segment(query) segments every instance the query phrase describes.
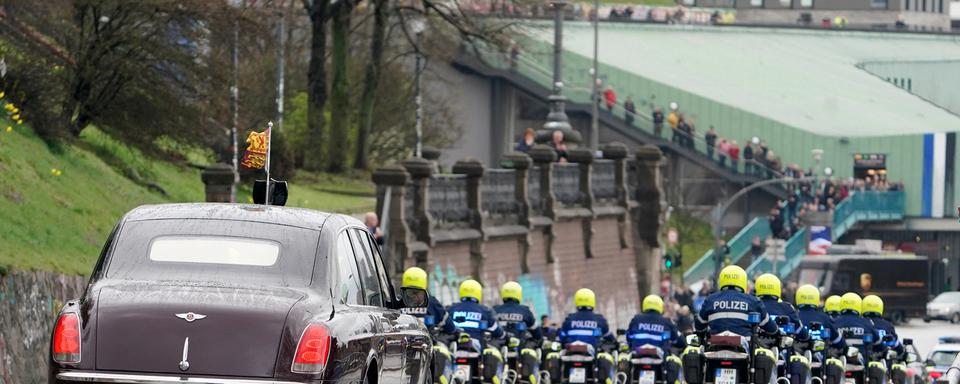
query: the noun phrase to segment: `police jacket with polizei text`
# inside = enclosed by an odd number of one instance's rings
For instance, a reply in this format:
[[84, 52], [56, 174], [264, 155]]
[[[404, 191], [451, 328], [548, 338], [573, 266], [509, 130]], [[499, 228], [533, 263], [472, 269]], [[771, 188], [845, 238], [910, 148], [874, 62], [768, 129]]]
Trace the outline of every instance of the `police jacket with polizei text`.
[[712, 294], [706, 298], [695, 321], [695, 327], [697, 331], [709, 330], [711, 335], [723, 332], [731, 332], [741, 336], [750, 337], [752, 333], [752, 325], [749, 318], [751, 314], [758, 315], [760, 329], [766, 333], [773, 334], [778, 332], [777, 325], [768, 318], [768, 314], [763, 305], [757, 298], [735, 289], [727, 288]]
[[669, 355], [671, 346], [682, 349], [686, 344], [683, 338], [672, 321], [655, 312], [643, 312], [637, 315], [632, 319], [628, 328], [626, 337], [631, 350], [635, 349], [645, 344], [650, 344], [660, 348]]
[[[798, 310], [798, 314], [801, 321], [804, 326], [809, 332], [812, 339], [822, 340], [829, 344], [835, 348], [843, 348], [846, 346], [842, 334], [837, 329], [832, 318], [817, 307], [813, 305], [801, 305]], [[821, 326], [821, 330], [817, 331], [810, 330], [811, 323], [819, 323]]]
[[778, 298], [771, 296], [760, 296], [761, 302], [768, 313], [769, 317], [775, 324], [778, 317], [786, 317], [791, 325], [792, 331], [787, 333], [782, 327], [781, 330], [798, 340], [805, 341], [809, 339], [809, 332], [804, 328], [800, 318], [796, 309], [792, 304], [782, 301]]
[[883, 338], [888, 335], [893, 335], [893, 342], [889, 345], [885, 343], [880, 344], [885, 348], [891, 348], [899, 354], [903, 354], [904, 350], [905, 350], [896, 332], [894, 325], [885, 319], [871, 314], [871, 315], [863, 316], [871, 321], [877, 331], [880, 341], [883, 342]]
[[427, 307], [417, 308], [409, 308], [405, 307], [400, 310], [402, 313], [414, 316], [420, 319], [428, 329], [438, 328], [441, 333], [452, 334], [456, 332], [456, 327], [442, 304], [433, 296], [429, 294]]
[[834, 322], [837, 329], [843, 336], [848, 346], [856, 347], [865, 358], [869, 350], [865, 349], [865, 345], [874, 345], [880, 342], [880, 338], [872, 322], [868, 319], [861, 317], [858, 313], [851, 311], [842, 311]]
[[473, 338], [483, 342], [484, 340], [484, 332], [490, 332], [493, 338], [499, 339], [504, 337], [504, 330], [498, 325], [495, 312], [487, 307], [469, 299], [450, 305], [447, 312], [453, 321], [454, 325], [470, 335]]
[[529, 307], [514, 300], [508, 300], [503, 304], [494, 306], [497, 318], [500, 324], [508, 334], [519, 337], [525, 337], [525, 332], [529, 332], [531, 337], [535, 339], [540, 339], [540, 330], [535, 328], [536, 322], [536, 318]]
[[580, 341], [598, 347], [602, 339], [614, 342], [616, 341], [615, 336], [611, 334], [606, 319], [600, 314], [588, 309], [578, 309], [577, 312], [569, 314], [564, 321], [559, 335], [561, 343], [566, 344], [576, 341]]

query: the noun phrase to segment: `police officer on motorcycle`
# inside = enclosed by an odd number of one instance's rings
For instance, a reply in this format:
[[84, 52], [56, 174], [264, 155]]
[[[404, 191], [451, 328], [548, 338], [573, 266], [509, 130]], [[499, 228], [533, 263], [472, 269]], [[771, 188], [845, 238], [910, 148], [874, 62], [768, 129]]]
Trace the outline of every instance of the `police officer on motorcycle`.
[[[798, 312], [801, 322], [810, 334], [811, 341], [809, 346], [812, 351], [814, 357], [820, 364], [826, 384], [837, 384], [843, 380], [843, 374], [844, 366], [841, 360], [836, 358], [842, 355], [846, 347], [843, 337], [834, 324], [834, 320], [820, 309], [820, 290], [809, 284], [798, 288], [795, 297], [795, 302], [798, 308]], [[819, 341], [820, 347], [816, 346]]]
[[666, 383], [674, 383], [678, 382], [681, 366], [680, 359], [671, 353], [671, 348], [676, 348], [681, 350], [686, 346], [686, 342], [673, 322], [663, 316], [664, 302], [661, 297], [654, 295], [647, 295], [642, 302], [642, 313], [633, 317], [627, 330], [626, 336], [630, 350], [635, 351], [644, 345], [649, 344], [659, 348], [666, 357], [665, 361]]
[[837, 295], [831, 295], [825, 300], [824, 305], [824, 312], [833, 319], [835, 320], [839, 317], [841, 310], [841, 297]]
[[[810, 361], [803, 355], [790, 353], [793, 340], [804, 342], [809, 340], [809, 332], [803, 327], [796, 309], [789, 303], [781, 300], [782, 290], [781, 282], [777, 276], [768, 273], [760, 276], [755, 280], [755, 294], [760, 300], [772, 320], [780, 327], [782, 341], [790, 340], [781, 344], [781, 356], [784, 360], [791, 378], [796, 378], [795, 382], [806, 383], [806, 378], [810, 376]], [[790, 356], [788, 362], [786, 356]]]
[[518, 373], [523, 382], [534, 384], [538, 382], [539, 375], [540, 357], [536, 349], [536, 345], [541, 337], [540, 328], [535, 328], [536, 318], [528, 306], [521, 304], [522, 298], [522, 287], [517, 282], [511, 281], [504, 284], [501, 288], [501, 297], [504, 303], [494, 307], [498, 321], [510, 338], [510, 347], [514, 353], [519, 352], [518, 357], [522, 369]]
[[[594, 312], [596, 305], [596, 295], [591, 289], [581, 288], [574, 294], [574, 301], [577, 311], [568, 315], [565, 319], [559, 332], [560, 342], [565, 346], [572, 343], [578, 342], [587, 344], [595, 350], [599, 348], [602, 341], [616, 345], [616, 338], [610, 331], [608, 323], [603, 315]], [[614, 379], [616, 374], [616, 367], [613, 357], [606, 353], [596, 353], [596, 360], [599, 374], [606, 379]], [[551, 375], [556, 375], [556, 369], [558, 363], [554, 360], [549, 364], [553, 367]]]
[[447, 382], [452, 375], [451, 356], [449, 350], [445, 345], [451, 337], [455, 336], [457, 329], [441, 303], [433, 296], [428, 294], [427, 289], [428, 274], [422, 269], [417, 267], [410, 267], [403, 273], [401, 289], [404, 306], [400, 312], [419, 318], [425, 326], [429, 329], [434, 340], [434, 358], [432, 368], [435, 382]]
[[885, 382], [885, 366], [882, 362], [870, 361], [874, 347], [882, 346], [880, 336], [871, 320], [861, 317], [862, 305], [862, 299], [856, 293], [848, 292], [841, 297], [841, 312], [835, 322], [838, 331], [843, 334], [847, 344], [855, 349], [857, 354], [847, 353], [848, 364], [854, 362], [859, 365], [867, 368], [867, 375], [876, 379], [871, 381]]
[[469, 279], [461, 283], [459, 290], [460, 301], [451, 305], [448, 309], [448, 313], [456, 326], [472, 339], [471, 346], [478, 351], [482, 349], [484, 366], [483, 375], [485, 381], [492, 381], [495, 376], [498, 382], [503, 373], [503, 357], [498, 349], [487, 345], [487, 334], [492, 340], [503, 340], [505, 333], [498, 323], [495, 312], [488, 307], [480, 303], [482, 298], [482, 285], [475, 280]]
[[[745, 341], [752, 338], [754, 325], [767, 334], [775, 334], [779, 332], [777, 325], [769, 319], [768, 314], [762, 303], [755, 297], [746, 293], [748, 287], [747, 274], [740, 266], [730, 265], [721, 270], [718, 280], [719, 290], [706, 298], [695, 321], [695, 329], [699, 335], [727, 335], [740, 336]], [[755, 369], [758, 384], [764, 384], [775, 372], [776, 360], [770, 351], [758, 349], [751, 352], [748, 345], [743, 345], [744, 349], [755, 355]], [[684, 353], [684, 371], [701, 372], [702, 359], [689, 354], [699, 352], [699, 350], [688, 348]], [[691, 374], [687, 376], [687, 382], [694, 382]], [[756, 319], [756, 323], [750, 321], [752, 317]], [[692, 368], [687, 367], [688, 361]]]
[[[889, 350], [893, 352], [888, 358], [890, 361], [896, 359], [904, 355], [905, 350], [896, 332], [894, 325], [882, 317], [884, 304], [881, 298], [875, 295], [868, 295], [862, 299], [862, 309], [863, 317], [870, 320], [876, 329], [882, 345], [881, 349], [885, 351]], [[874, 352], [880, 352], [876, 348]]]

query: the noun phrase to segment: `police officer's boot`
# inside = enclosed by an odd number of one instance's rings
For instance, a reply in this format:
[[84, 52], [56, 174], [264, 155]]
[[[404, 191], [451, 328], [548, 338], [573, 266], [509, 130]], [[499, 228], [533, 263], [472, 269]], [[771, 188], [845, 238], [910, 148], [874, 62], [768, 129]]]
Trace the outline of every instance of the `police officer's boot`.
[[452, 359], [449, 350], [442, 344], [438, 343], [433, 347], [434, 351], [432, 366], [432, 374], [434, 379], [434, 383], [443, 384], [447, 384], [451, 382], [453, 372], [452, 367]]
[[483, 365], [482, 376], [485, 383], [500, 384], [502, 377], [503, 377], [504, 363], [503, 357], [499, 350], [495, 348], [488, 347], [483, 350], [482, 359]]
[[596, 360], [597, 364], [597, 383], [602, 384], [614, 384], [616, 381], [616, 364], [612, 355], [605, 353], [599, 353]]
[[665, 382], [667, 384], [681, 384], [680, 379], [680, 372], [682, 368], [682, 363], [680, 358], [674, 355], [670, 355], [666, 357], [665, 366], [665, 373], [666, 371]]
[[681, 358], [682, 362], [683, 376], [687, 384], [701, 384], [703, 381], [703, 363], [704, 358], [698, 347], [688, 346], [684, 351]]
[[866, 372], [866, 376], [867, 384], [886, 384], [886, 368], [884, 362], [880, 361], [881, 362], [869, 362]]
[[843, 361], [835, 358], [828, 358], [823, 367], [825, 374], [824, 384], [840, 384], [844, 382], [845, 378], [845, 367]]
[[755, 352], [754, 364], [755, 362], [754, 371], [754, 384], [773, 384], [770, 380], [774, 377], [776, 370], [776, 356], [769, 350], [761, 348], [758, 348]]
[[521, 349], [520, 356], [521, 367], [518, 380], [527, 383], [534, 384], [538, 384], [539, 380], [540, 362], [540, 357], [538, 352], [533, 349]]

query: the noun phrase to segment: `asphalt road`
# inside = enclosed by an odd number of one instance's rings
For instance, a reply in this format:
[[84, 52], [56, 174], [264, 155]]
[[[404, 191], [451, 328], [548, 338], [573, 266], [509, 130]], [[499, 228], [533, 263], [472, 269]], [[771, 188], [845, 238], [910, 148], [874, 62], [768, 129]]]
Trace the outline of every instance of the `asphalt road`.
[[945, 321], [933, 321], [930, 323], [925, 323], [919, 319], [913, 319], [907, 324], [901, 325], [897, 327], [897, 331], [901, 338], [912, 338], [918, 350], [924, 359], [930, 351], [937, 343], [937, 339], [942, 336], [956, 336], [960, 337], [960, 324], [951, 324]]

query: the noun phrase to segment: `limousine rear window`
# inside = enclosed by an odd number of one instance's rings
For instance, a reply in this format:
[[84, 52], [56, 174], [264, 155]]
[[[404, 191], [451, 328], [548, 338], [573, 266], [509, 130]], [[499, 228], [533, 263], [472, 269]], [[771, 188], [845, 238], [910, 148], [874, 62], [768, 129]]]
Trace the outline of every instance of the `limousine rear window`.
[[149, 258], [154, 261], [167, 262], [198, 263], [257, 266], [271, 266], [277, 262], [280, 250], [279, 243], [267, 240], [231, 237], [209, 236], [162, 236], [154, 239], [149, 250]]
[[323, 282], [324, 276], [314, 276], [318, 252], [319, 230], [270, 223], [211, 219], [161, 219], [126, 222], [122, 227], [104, 265], [106, 278], [134, 280], [144, 280], [294, 287], [310, 286], [312, 281]]

